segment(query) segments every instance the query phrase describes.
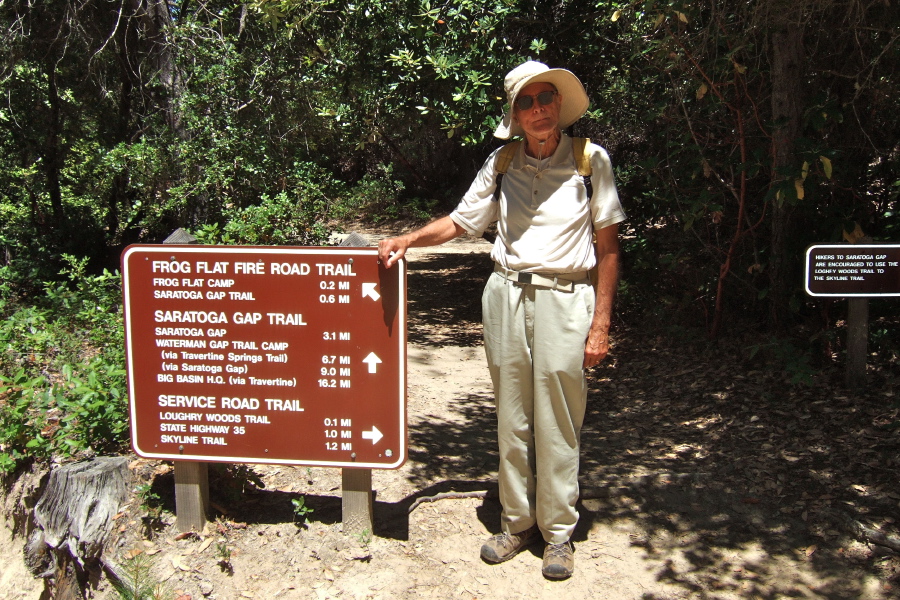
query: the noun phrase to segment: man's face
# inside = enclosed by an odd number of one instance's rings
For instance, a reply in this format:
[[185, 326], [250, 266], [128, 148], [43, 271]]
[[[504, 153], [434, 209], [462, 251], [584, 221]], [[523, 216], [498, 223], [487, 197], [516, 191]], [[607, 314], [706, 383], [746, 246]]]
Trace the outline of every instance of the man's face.
[[[547, 105], [540, 104], [536, 96], [542, 92], [555, 92], [556, 88], [552, 84], [545, 82], [531, 83], [521, 90], [517, 97], [513, 110], [513, 116], [528, 136], [542, 140], [547, 138], [558, 129], [559, 115], [562, 97], [556, 92], [553, 96], [553, 100]], [[531, 106], [526, 109], [518, 109], [518, 100], [526, 96], [530, 96], [532, 100]]]

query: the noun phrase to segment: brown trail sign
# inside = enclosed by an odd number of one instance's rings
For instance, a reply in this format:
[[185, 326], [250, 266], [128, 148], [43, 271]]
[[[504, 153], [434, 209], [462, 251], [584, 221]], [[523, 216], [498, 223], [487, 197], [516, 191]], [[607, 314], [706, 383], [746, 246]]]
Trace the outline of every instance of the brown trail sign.
[[141, 457], [174, 460], [180, 465], [201, 469], [195, 474], [187, 468], [184, 484], [203, 496], [205, 461], [345, 467], [349, 498], [363, 498], [363, 526], [371, 517], [371, 491], [357, 494], [371, 478], [370, 468], [398, 468], [407, 455], [406, 404], [406, 311], [405, 262], [390, 270], [381, 265], [375, 248], [326, 248], [130, 245], [122, 255], [126, 345], [133, 449]]

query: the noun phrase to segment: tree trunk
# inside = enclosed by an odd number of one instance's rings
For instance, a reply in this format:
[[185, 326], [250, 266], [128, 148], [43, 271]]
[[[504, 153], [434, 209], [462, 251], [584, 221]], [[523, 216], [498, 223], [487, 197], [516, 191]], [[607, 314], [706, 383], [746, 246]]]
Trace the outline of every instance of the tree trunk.
[[[131, 142], [138, 134], [138, 127], [133, 121], [133, 108], [132, 97], [135, 87], [140, 85], [139, 71], [132, 66], [129, 48], [136, 44], [136, 40], [129, 27], [117, 27], [116, 32], [116, 42], [120, 83], [120, 94], [118, 106], [117, 125], [112, 143]], [[123, 172], [116, 174], [113, 178], [108, 200], [108, 212], [106, 218], [106, 225], [108, 234], [107, 243], [115, 246], [119, 244], [120, 214], [121, 207], [125, 206], [128, 198], [129, 180], [127, 170], [123, 168]]]
[[142, 33], [146, 41], [149, 58], [158, 76], [162, 92], [155, 103], [166, 112], [169, 127], [179, 139], [184, 139], [184, 133], [181, 118], [177, 106], [177, 101], [181, 93], [182, 80], [175, 61], [174, 48], [169, 37], [169, 30], [173, 22], [167, 0], [146, 0], [142, 16]]
[[62, 120], [61, 111], [61, 101], [59, 96], [55, 61], [49, 56], [47, 71], [48, 89], [47, 101], [49, 106], [49, 122], [43, 150], [43, 158], [47, 190], [51, 203], [53, 227], [58, 229], [63, 222], [63, 211], [60, 176], [63, 159], [61, 145]]
[[[799, 22], [792, 22], [789, 14], [781, 17], [775, 25], [770, 39], [772, 57], [771, 72], [772, 94], [772, 119], [778, 126], [773, 133], [773, 162], [772, 185], [777, 186], [785, 179], [784, 171], [800, 169], [795, 165], [794, 140], [800, 135], [802, 114], [802, 69], [805, 58], [803, 43], [803, 33]], [[769, 269], [770, 289], [769, 295], [771, 324], [776, 329], [782, 327], [787, 321], [791, 291], [794, 287], [792, 266], [797, 259], [791, 256], [792, 223], [792, 207], [783, 197], [779, 200], [774, 198], [771, 222], [771, 253]]]

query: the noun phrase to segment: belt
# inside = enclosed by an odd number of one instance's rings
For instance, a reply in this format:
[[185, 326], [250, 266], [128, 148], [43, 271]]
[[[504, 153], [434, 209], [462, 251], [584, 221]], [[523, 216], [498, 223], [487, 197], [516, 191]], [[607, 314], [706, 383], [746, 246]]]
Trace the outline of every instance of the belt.
[[549, 274], [543, 275], [535, 273], [514, 271], [506, 269], [495, 263], [494, 271], [509, 281], [567, 292], [573, 291], [576, 283], [585, 283], [589, 281], [589, 276], [587, 271], [580, 272], [559, 274]]

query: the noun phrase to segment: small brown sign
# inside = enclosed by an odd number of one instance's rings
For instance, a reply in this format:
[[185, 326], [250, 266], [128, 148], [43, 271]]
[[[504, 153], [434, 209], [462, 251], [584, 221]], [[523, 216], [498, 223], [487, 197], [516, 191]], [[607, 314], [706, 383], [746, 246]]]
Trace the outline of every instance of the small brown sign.
[[144, 458], [378, 468], [398, 468], [406, 459], [406, 330], [405, 263], [384, 269], [374, 248], [317, 248], [130, 245], [122, 255], [126, 343], [133, 449]]
[[861, 297], [900, 296], [900, 244], [852, 245], [848, 244], [813, 245], [806, 252], [806, 291], [810, 296]]

